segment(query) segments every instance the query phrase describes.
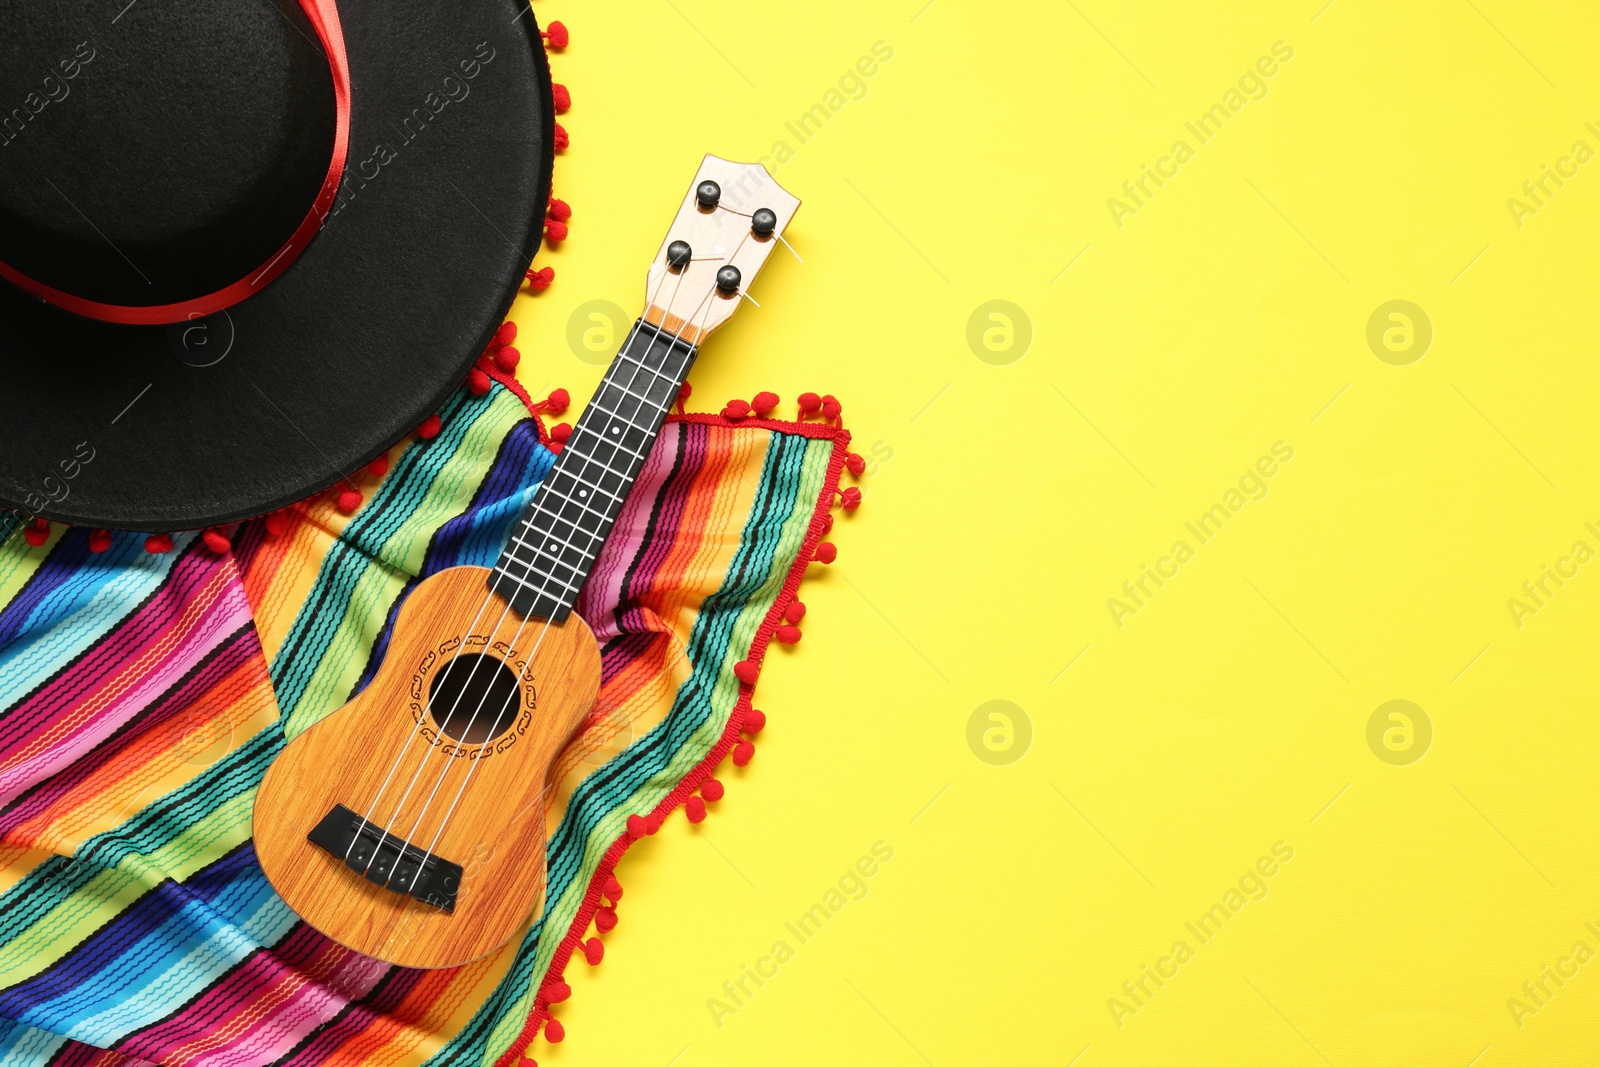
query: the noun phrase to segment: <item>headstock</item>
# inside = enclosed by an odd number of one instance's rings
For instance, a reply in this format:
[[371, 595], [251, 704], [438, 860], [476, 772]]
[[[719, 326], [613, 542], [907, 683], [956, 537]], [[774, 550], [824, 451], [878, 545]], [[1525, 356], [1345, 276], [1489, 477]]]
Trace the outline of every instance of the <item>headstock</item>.
[[[696, 346], [731, 317], [801, 203], [775, 182], [759, 164], [741, 164], [707, 154], [647, 275], [645, 321], [664, 327]], [[716, 187], [709, 207], [700, 195], [708, 182]]]

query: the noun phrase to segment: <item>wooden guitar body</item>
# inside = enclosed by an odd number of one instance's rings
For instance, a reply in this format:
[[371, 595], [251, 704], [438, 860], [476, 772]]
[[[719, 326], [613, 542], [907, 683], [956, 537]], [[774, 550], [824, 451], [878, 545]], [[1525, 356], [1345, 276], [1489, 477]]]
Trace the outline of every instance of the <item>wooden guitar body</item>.
[[399, 613], [381, 670], [359, 696], [297, 737], [274, 762], [260, 786], [255, 807], [255, 848], [268, 880], [294, 911], [316, 928], [348, 948], [397, 964], [422, 968], [456, 966], [487, 955], [505, 943], [543, 903], [546, 877], [545, 789], [551, 762], [592, 708], [600, 678], [600, 656], [593, 633], [575, 613], [558, 623], [522, 618], [488, 587], [489, 569], [456, 566], [419, 583]]

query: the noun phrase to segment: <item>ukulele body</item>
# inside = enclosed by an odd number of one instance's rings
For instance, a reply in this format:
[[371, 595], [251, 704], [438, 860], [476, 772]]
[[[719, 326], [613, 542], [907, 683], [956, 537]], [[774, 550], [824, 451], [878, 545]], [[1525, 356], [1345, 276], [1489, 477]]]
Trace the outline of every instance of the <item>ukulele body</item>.
[[383, 664], [362, 694], [294, 739], [271, 765], [257, 793], [254, 824], [256, 854], [271, 884], [297, 914], [330, 938], [358, 952], [407, 967], [434, 968], [460, 965], [495, 951], [543, 906], [546, 875], [546, 791], [551, 763], [590, 711], [600, 682], [599, 646], [587, 625], [573, 612], [561, 624], [522, 618], [488, 587], [489, 569], [455, 566], [420, 583], [401, 608]]

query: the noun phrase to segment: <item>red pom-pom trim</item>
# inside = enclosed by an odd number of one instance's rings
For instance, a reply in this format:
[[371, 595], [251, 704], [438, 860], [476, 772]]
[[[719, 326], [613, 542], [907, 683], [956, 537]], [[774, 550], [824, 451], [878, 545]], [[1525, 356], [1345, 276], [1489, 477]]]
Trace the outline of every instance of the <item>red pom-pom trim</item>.
[[852, 475], [859, 476], [863, 474], [866, 468], [866, 462], [863, 456], [853, 453], [847, 453], [846, 466]]
[[537, 270], [531, 269], [525, 275], [532, 291], [541, 292], [549, 288], [553, 281], [555, 273], [552, 267], [545, 267]]
[[822, 398], [814, 393], [808, 392], [800, 395], [798, 400], [800, 413], [803, 417], [815, 414], [822, 408]]
[[359, 509], [363, 501], [363, 496], [359, 491], [352, 489], [346, 489], [338, 494], [336, 502], [338, 510], [347, 515], [352, 514]]
[[601, 907], [596, 910], [595, 917], [595, 924], [598, 931], [603, 934], [611, 932], [618, 925], [618, 915], [612, 907]]
[[822, 398], [821, 411], [824, 418], [831, 420], [837, 419], [842, 412], [842, 408], [838, 400], [831, 395], [824, 395]]
[[508, 320], [502, 323], [494, 335], [493, 344], [499, 346], [511, 344], [515, 341], [518, 331], [517, 323]]
[[382, 477], [387, 474], [390, 468], [390, 460], [386, 453], [376, 458], [368, 465], [367, 470], [368, 474], [374, 477]]
[[753, 661], [746, 660], [735, 663], [734, 672], [739, 681], [747, 685], [755, 685], [759, 672], [759, 668]]
[[598, 937], [592, 937], [582, 944], [582, 951], [587, 963], [592, 966], [596, 966], [603, 960], [604, 952], [603, 944]]
[[539, 407], [542, 412], [557, 416], [566, 412], [570, 404], [570, 395], [565, 388], [557, 388], [550, 393]]
[[466, 384], [469, 392], [476, 396], [484, 396], [491, 388], [491, 378], [480, 368], [474, 367], [467, 375]]
[[644, 817], [636, 814], [627, 817], [627, 833], [636, 840], [647, 835], [647, 825]]
[[657, 833], [663, 824], [664, 816], [659, 812], [652, 812], [646, 819], [646, 831], [647, 835], [653, 835]]
[[217, 555], [223, 555], [231, 551], [232, 546], [231, 541], [220, 528], [210, 528], [202, 532], [202, 538], [207, 547]]
[[841, 491], [842, 507], [848, 511], [856, 510], [862, 502], [862, 494], [860, 488], [851, 487]]
[[802, 639], [802, 631], [797, 627], [790, 625], [784, 625], [776, 628], [775, 635], [779, 641], [791, 645], [796, 644]]
[[554, 127], [554, 135], [553, 144], [556, 151], [563, 151], [569, 147], [570, 141], [568, 133], [560, 123], [556, 123]]
[[25, 529], [24, 534], [25, 541], [32, 547], [40, 547], [44, 545], [51, 535], [51, 527], [47, 520], [36, 518], [30, 526]]
[[569, 45], [569, 32], [561, 21], [553, 21], [548, 24], [547, 29], [540, 35], [545, 38], [548, 46], [553, 49], [563, 49]]
[[570, 985], [558, 977], [543, 989], [543, 995], [546, 1002], [550, 1004], [560, 1003], [569, 999], [572, 993]]
[[826, 565], [834, 562], [837, 557], [837, 548], [832, 542], [822, 542], [817, 545], [815, 552], [814, 559]]
[[762, 732], [767, 724], [767, 717], [763, 711], [752, 708], [747, 712], [741, 727], [744, 733], [754, 736]]
[[731, 401], [723, 408], [721, 413], [723, 417], [733, 419], [741, 419], [747, 417], [750, 413], [750, 405], [742, 399], [736, 399]]
[[805, 617], [807, 609], [803, 602], [796, 600], [788, 605], [783, 615], [784, 620], [791, 624], [797, 624]]
[[494, 360], [497, 367], [502, 371], [509, 374], [515, 371], [520, 361], [520, 351], [513, 346], [508, 345], [500, 348], [495, 354]]
[[553, 83], [552, 88], [554, 106], [557, 113], [563, 113], [571, 108], [571, 99], [569, 89], [562, 83]]
[[608, 877], [603, 889], [604, 895], [614, 903], [620, 900], [623, 894], [623, 888], [614, 874]]
[[546, 1022], [544, 1034], [547, 1041], [552, 1044], [559, 1043], [564, 1040], [565, 1034], [564, 1026], [556, 1019], [552, 1017]]
[[566, 240], [569, 231], [567, 224], [556, 219], [547, 219], [544, 228], [546, 238], [551, 243], [559, 243]]
[[162, 555], [171, 552], [175, 546], [169, 534], [163, 533], [149, 536], [145, 542], [146, 551], [153, 555]]
[[705, 820], [707, 812], [704, 800], [698, 796], [691, 796], [685, 803], [686, 816], [691, 824], [699, 824]]
[[553, 427], [549, 432], [550, 437], [556, 442], [564, 444], [570, 437], [573, 432], [573, 427], [567, 423], [560, 423]]
[[438, 414], [432, 414], [418, 428], [416, 432], [420, 440], [428, 441], [437, 437], [442, 430], [442, 420]]
[[91, 532], [88, 541], [89, 552], [96, 554], [105, 553], [112, 545], [112, 534], [107, 530], [102, 529]]
[[705, 800], [709, 802], [716, 802], [721, 800], [725, 794], [724, 784], [716, 778], [709, 778], [703, 784], [700, 791]]
[[750, 762], [755, 753], [755, 746], [749, 740], [741, 740], [734, 748], [732, 752], [732, 760], [737, 767], [744, 767]]
[[568, 221], [572, 214], [571, 206], [565, 201], [552, 197], [549, 201], [547, 207], [547, 217], [564, 222]]
[[756, 394], [751, 403], [751, 408], [757, 415], [765, 417], [771, 413], [780, 403], [779, 395], [769, 391], [763, 391]]
[[268, 535], [275, 538], [280, 537], [288, 531], [290, 518], [286, 509], [266, 515], [264, 522], [264, 526]]

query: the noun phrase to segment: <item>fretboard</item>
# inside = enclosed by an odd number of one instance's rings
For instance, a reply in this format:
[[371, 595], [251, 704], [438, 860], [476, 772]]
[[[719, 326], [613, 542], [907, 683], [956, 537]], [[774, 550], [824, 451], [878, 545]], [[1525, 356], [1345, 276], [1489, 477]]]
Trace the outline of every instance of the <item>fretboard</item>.
[[658, 327], [638, 321], [510, 539], [489, 580], [490, 587], [505, 597], [521, 616], [561, 621], [569, 614], [680, 389], [696, 354], [695, 347]]

